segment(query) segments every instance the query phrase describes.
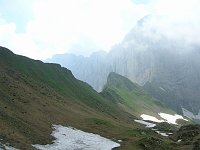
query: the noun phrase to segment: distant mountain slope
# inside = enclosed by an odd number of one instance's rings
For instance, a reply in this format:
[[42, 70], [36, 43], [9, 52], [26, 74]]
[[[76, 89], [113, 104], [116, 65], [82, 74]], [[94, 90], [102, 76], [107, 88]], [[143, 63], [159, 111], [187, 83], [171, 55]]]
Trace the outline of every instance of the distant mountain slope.
[[131, 113], [139, 117], [143, 114], [146, 114], [158, 117], [158, 113], [163, 112], [171, 114], [174, 114], [175, 112], [168, 108], [163, 104], [147, 93], [142, 87], [135, 83], [134, 83], [127, 78], [113, 72], [111, 72], [108, 77], [107, 79], [107, 83], [104, 88], [102, 92], [100, 94], [104, 97], [119, 105], [122, 108], [130, 113]]
[[[57, 62], [69, 68], [76, 77], [90, 84], [96, 91], [101, 91], [106, 83], [106, 78], [110, 72], [115, 72], [128, 78], [132, 81], [145, 86], [147, 90], [157, 98], [178, 112], [182, 114], [182, 107], [191, 112], [194, 116], [198, 114], [200, 109], [200, 68], [200, 54], [199, 50], [200, 48], [199, 44], [187, 44], [190, 42], [183, 39], [170, 38], [166, 35], [161, 33], [160, 30], [156, 28], [155, 20], [158, 19], [154, 16], [147, 16], [140, 20], [134, 28], [128, 33], [120, 44], [114, 46], [110, 52], [106, 54], [101, 52], [90, 56], [90, 57], [73, 56], [69, 54], [57, 56], [47, 61], [52, 62]], [[147, 89], [151, 85], [144, 85], [150, 83], [154, 89]], [[161, 91], [161, 95], [154, 91]], [[163, 93], [164, 91], [168, 92]]]

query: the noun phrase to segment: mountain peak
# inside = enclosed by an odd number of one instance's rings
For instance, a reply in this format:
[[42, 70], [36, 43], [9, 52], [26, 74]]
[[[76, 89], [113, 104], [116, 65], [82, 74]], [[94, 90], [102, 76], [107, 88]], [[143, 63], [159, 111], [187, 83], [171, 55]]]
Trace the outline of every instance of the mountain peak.
[[15, 54], [13, 52], [8, 49], [4, 47], [0, 46], [0, 54], [3, 55], [8, 55]]
[[131, 91], [135, 89], [138, 89], [139, 87], [137, 84], [132, 82], [132, 81], [125, 77], [114, 72], [111, 72], [108, 76], [107, 81], [107, 85], [112, 86], [118, 88], [126, 88]]

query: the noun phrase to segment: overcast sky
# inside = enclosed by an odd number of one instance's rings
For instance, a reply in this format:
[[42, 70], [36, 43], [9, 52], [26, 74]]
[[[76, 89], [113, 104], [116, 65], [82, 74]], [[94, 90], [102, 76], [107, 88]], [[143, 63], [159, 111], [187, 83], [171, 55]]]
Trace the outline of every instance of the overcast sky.
[[114, 44], [120, 43], [126, 34], [134, 27], [138, 20], [147, 15], [154, 15], [167, 17], [167, 22], [157, 20], [153, 23], [158, 25], [156, 27], [174, 36], [178, 35], [190, 37], [189, 41], [194, 38], [196, 41], [200, 40], [200, 0], [0, 0], [0, 45], [9, 48], [15, 53], [27, 56], [31, 58], [44, 60], [55, 54], [59, 54], [68, 52], [77, 54], [88, 55], [95, 51], [102, 50], [109, 51]]

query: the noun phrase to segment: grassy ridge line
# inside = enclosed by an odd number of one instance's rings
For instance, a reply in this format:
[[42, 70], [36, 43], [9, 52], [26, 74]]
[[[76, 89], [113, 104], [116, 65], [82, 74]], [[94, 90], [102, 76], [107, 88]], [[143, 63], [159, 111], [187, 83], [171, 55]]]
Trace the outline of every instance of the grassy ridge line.
[[40, 61], [31, 60], [31, 59], [21, 56], [15, 55], [10, 51], [7, 49], [1, 49], [0, 57], [4, 62], [5, 63], [9, 65], [9, 67], [13, 68], [23, 74], [32, 79], [47, 85], [49, 86], [58, 92], [65, 96], [77, 99], [80, 99], [88, 105], [95, 107], [99, 109], [106, 109], [102, 111], [106, 111], [108, 109], [112, 109], [108, 102], [106, 101], [101, 97], [87, 84], [81, 81], [76, 80], [69, 69], [64, 68], [57, 64], [46, 64]]
[[131, 117], [121, 111], [114, 105], [103, 98], [87, 84], [74, 78], [71, 72], [67, 69], [55, 64], [46, 64], [40, 61], [36, 61], [25, 57], [16, 55], [7, 49], [2, 47], [0, 49], [0, 137], [6, 141], [21, 149], [31, 149], [30, 145], [36, 143], [43, 143], [50, 142], [52, 139], [50, 135], [51, 131], [51, 124], [58, 124], [69, 125], [88, 131], [101, 134], [105, 136], [111, 136], [120, 133], [116, 131], [121, 128], [128, 121], [124, 118]]
[[126, 110], [131, 110], [133, 114], [139, 117], [142, 114], [147, 114], [155, 116], [159, 118], [158, 113], [160, 112], [173, 113], [171, 114], [176, 113], [157, 100], [145, 91], [142, 87], [135, 83], [134, 83], [127, 78], [113, 72], [109, 74], [107, 81], [107, 83], [101, 93], [104, 97], [113, 101], [116, 103], [120, 103], [121, 106], [125, 107]]

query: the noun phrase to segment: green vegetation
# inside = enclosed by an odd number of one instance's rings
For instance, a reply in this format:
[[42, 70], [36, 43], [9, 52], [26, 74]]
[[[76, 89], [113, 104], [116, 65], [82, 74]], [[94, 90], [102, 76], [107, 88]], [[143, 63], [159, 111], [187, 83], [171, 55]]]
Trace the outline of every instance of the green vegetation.
[[135, 115], [139, 117], [142, 114], [147, 114], [159, 117], [158, 114], [160, 112], [173, 113], [171, 114], [175, 113], [175, 112], [168, 108], [163, 104], [147, 93], [142, 87], [135, 83], [132, 83], [129, 79], [115, 73], [110, 73], [107, 80], [107, 84], [101, 94], [104, 97], [111, 100], [113, 102], [117, 102], [122, 106], [126, 108], [125, 110], [129, 110], [129, 114], [131, 112]]
[[[200, 125], [198, 125], [192, 124], [194, 125], [189, 125], [183, 126], [176, 132], [170, 137], [171, 139], [177, 143], [179, 143], [175, 146], [178, 147], [180, 149], [184, 149], [199, 150], [200, 142]], [[178, 141], [180, 142], [177, 142]]]
[[51, 143], [53, 139], [51, 135], [52, 129], [52, 124], [60, 124], [66, 126], [71, 126], [87, 132], [96, 133], [114, 140], [120, 139], [123, 141], [118, 149], [127, 150], [139, 150], [145, 149], [144, 145], [148, 145], [148, 147], [154, 148], [159, 146], [158, 142], [160, 142], [164, 148], [171, 146], [171, 140], [160, 135], [149, 129], [143, 127], [133, 121], [142, 113], [153, 114], [162, 110], [171, 111], [162, 104], [149, 95], [139, 86], [130, 82], [125, 78], [120, 77], [115, 74], [111, 74], [108, 79], [108, 83], [103, 92], [99, 94], [95, 91], [87, 84], [76, 79], [68, 69], [64, 68], [57, 64], [46, 64], [40, 61], [33, 60], [25, 57], [16, 55], [6, 48], [0, 47], [0, 139], [3, 139], [2, 143], [10, 143], [15, 147], [24, 150], [30, 150], [34, 149], [30, 144], [44, 144]]
[[160, 122], [162, 123], [157, 123], [156, 127], [153, 127], [156, 129], [162, 132], [169, 133], [173, 133], [178, 130], [178, 126], [173, 125], [166, 122]]
[[[86, 131], [100, 133], [105, 136], [114, 134], [115, 129], [119, 127], [121, 119], [119, 118], [126, 118], [126, 112], [122, 112], [110, 102], [103, 98], [87, 84], [74, 78], [74, 77], [70, 71], [56, 64], [47, 64], [24, 57], [16, 55], [7, 49], [1, 47], [0, 50], [0, 122], [0, 138], [5, 140], [3, 142], [8, 142], [21, 149], [31, 149], [31, 144], [39, 143], [42, 144], [48, 143], [52, 141], [52, 137], [50, 136], [52, 124], [58, 124], [69, 125]], [[91, 128], [95, 122], [91, 118], [96, 118], [99, 120], [97, 126], [100, 123], [104, 123], [104, 127], [108, 126], [107, 131], [101, 130], [101, 126], [97, 128]], [[127, 126], [124, 122], [125, 127]]]
[[36, 61], [25, 57], [16, 55], [7, 49], [2, 47], [0, 49], [0, 139], [4, 140], [1, 142], [10, 143], [17, 148], [24, 149], [33, 149], [30, 144], [43, 144], [50, 143], [52, 140], [51, 134], [52, 130], [51, 128], [52, 124], [61, 124], [67, 126], [72, 126], [79, 129], [90, 132], [97, 133], [103, 136], [117, 139], [121, 137], [121, 132], [126, 128], [134, 128], [134, 121], [135, 117], [122, 110], [116, 105], [101, 96], [87, 84], [74, 78], [71, 71], [56, 64], [46, 64], [40, 61]]
[[150, 137], [146, 138], [143, 138], [143, 139], [139, 141], [141, 147], [145, 150], [153, 150], [151, 149], [156, 150], [173, 150], [173, 149], [172, 145], [168, 144], [163, 140], [158, 138]]

